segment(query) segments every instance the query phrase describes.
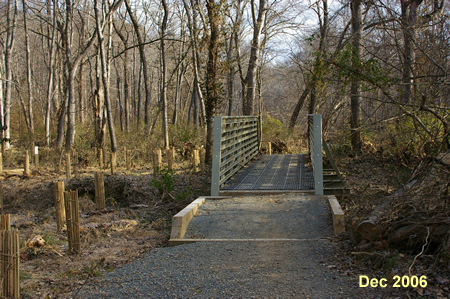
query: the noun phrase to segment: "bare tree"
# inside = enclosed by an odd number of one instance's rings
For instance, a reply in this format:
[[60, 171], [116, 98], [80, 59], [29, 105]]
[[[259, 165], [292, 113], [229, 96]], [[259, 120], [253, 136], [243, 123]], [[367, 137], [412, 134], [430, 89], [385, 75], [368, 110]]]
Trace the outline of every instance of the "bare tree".
[[[130, 5], [129, 0], [125, 0], [126, 7], [135, 31], [136, 36], [138, 44], [138, 47], [142, 65], [143, 71], [144, 82], [145, 98], [145, 112], [144, 120], [147, 127], [150, 123], [149, 107], [151, 100], [151, 89], [149, 85], [150, 81], [148, 75], [148, 65], [145, 54], [144, 49], [144, 40], [141, 34], [138, 22], [132, 10]], [[139, 127], [140, 114], [138, 111], [138, 125]]]
[[412, 92], [414, 72], [414, 66], [416, 55], [414, 48], [414, 44], [416, 40], [418, 26], [422, 26], [431, 22], [438, 18], [442, 14], [446, 0], [434, 0], [434, 10], [429, 14], [423, 16], [419, 16], [419, 6], [422, 4], [423, 0], [401, 0], [401, 22], [403, 30], [404, 41], [403, 50], [404, 61], [403, 80], [403, 93], [401, 99], [404, 104], [408, 104], [411, 103]]
[[[109, 85], [109, 60], [105, 49], [103, 31], [104, 25], [102, 24], [109, 23], [111, 27], [111, 20], [112, 12], [110, 11], [102, 18], [99, 11], [98, 6], [98, 0], [94, 0], [94, 8], [96, 24], [96, 28], [99, 51], [100, 56], [101, 68], [102, 81], [104, 89], [104, 99], [106, 111], [111, 144], [111, 150], [114, 154], [117, 150], [117, 144], [115, 132], [114, 123], [113, 117], [111, 111], [111, 107]], [[110, 9], [116, 10], [121, 4], [124, 0], [119, 0]], [[106, 7], [106, 1], [102, 5]]]
[[11, 0], [7, 0], [6, 5], [7, 29], [6, 27], [7, 33], [5, 47], [5, 56], [4, 60], [5, 66], [5, 95], [4, 116], [4, 120], [2, 130], [4, 130], [4, 136], [2, 142], [4, 148], [8, 149], [10, 146], [10, 134], [11, 112], [11, 103], [12, 81], [12, 68], [11, 64], [12, 60], [12, 53], [14, 46], [15, 40], [16, 18], [18, 9], [17, 8], [17, 1], [14, 1], [13, 5]]
[[251, 0], [251, 9], [253, 24], [253, 36], [251, 44], [251, 50], [246, 80], [246, 92], [245, 97], [243, 103], [243, 115], [253, 115], [254, 111], [254, 105], [256, 90], [257, 75], [258, 71], [260, 55], [261, 51], [261, 36], [265, 22], [266, 15], [268, 10], [266, 0], [259, 0], [259, 4], [258, 13], [256, 13], [256, 9], [255, 0]]
[[168, 19], [168, 8], [166, 0], [162, 0], [162, 4], [164, 12], [163, 18], [161, 26], [161, 62], [162, 66], [161, 93], [161, 98], [163, 117], [162, 116], [163, 122], [163, 131], [164, 145], [167, 150], [169, 147], [169, 138], [168, 127], [167, 98], [166, 91], [167, 93], [166, 78], [167, 67], [166, 64], [165, 39]]
[[[49, 46], [50, 50], [49, 61], [49, 74], [47, 88], [46, 110], [45, 119], [45, 138], [47, 146], [50, 146], [50, 134], [51, 112], [51, 105], [55, 90], [54, 88], [55, 84], [54, 80], [55, 74], [56, 50], [56, 34], [57, 10], [57, 5], [56, 0], [47, 0], [47, 12], [49, 20], [49, 28], [51, 23], [51, 29], [47, 29], [50, 34]], [[53, 8], [50, 7], [53, 6]]]
[[[351, 116], [350, 121], [352, 150], [357, 151], [361, 151], [362, 148], [361, 133], [360, 127], [361, 123], [361, 109], [360, 105], [361, 99], [361, 95], [360, 80], [357, 75], [353, 77], [351, 85]], [[361, 60], [362, 40], [362, 34], [363, 30], [362, 21], [362, 17], [361, 0], [351, 0], [352, 40], [352, 50], [353, 52], [352, 67], [356, 69], [359, 65]]]
[[[194, 75], [193, 82], [193, 89], [191, 99], [191, 107], [200, 107], [201, 113], [200, 121], [203, 125], [205, 123], [206, 113], [205, 108], [205, 104], [202, 91], [200, 86], [201, 82], [200, 77], [201, 61], [199, 57], [199, 50], [200, 44], [199, 35], [199, 31], [197, 23], [197, 15], [200, 10], [197, 0], [190, 0], [190, 5], [188, 5], [187, 1], [183, 0], [187, 18], [189, 31], [190, 31], [190, 40], [192, 52], [193, 66]], [[198, 109], [195, 109], [194, 113], [194, 124], [197, 124], [198, 118]], [[191, 113], [189, 113], [188, 122], [190, 124], [190, 117]]]
[[32, 77], [31, 60], [30, 55], [29, 38], [28, 34], [27, 17], [27, 7], [24, 0], [22, 0], [23, 19], [24, 33], [25, 46], [26, 58], [27, 82], [28, 98], [28, 119], [27, 124], [32, 144], [34, 147], [34, 127], [33, 106], [33, 102], [34, 102], [33, 98]]
[[125, 22], [122, 22], [122, 26], [121, 28], [114, 22], [114, 26], [115, 30], [122, 42], [124, 46], [124, 55], [122, 60], [123, 62], [123, 72], [124, 82], [123, 93], [124, 119], [125, 128], [126, 132], [129, 132], [129, 127], [130, 115], [129, 110], [130, 102], [131, 96], [130, 98], [129, 74], [128, 65], [129, 61], [128, 50], [127, 52], [128, 44], [128, 33], [126, 37], [122, 30], [124, 26]]

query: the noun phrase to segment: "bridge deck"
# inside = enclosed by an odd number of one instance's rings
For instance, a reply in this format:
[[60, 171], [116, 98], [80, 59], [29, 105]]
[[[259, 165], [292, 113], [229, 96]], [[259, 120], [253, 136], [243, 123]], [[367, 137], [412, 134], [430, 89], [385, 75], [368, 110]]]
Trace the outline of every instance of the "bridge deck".
[[314, 182], [312, 168], [305, 165], [307, 159], [305, 154], [289, 154], [287, 155], [264, 155], [250, 162], [221, 187], [221, 190], [310, 190], [314, 189]]

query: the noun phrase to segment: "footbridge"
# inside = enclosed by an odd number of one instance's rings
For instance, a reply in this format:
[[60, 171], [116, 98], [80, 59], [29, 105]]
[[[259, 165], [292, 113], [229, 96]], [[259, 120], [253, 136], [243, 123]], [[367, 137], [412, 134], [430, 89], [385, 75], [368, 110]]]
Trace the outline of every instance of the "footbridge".
[[301, 154], [267, 155], [261, 155], [261, 144], [262, 134], [260, 117], [252, 116], [243, 116], [237, 117], [219, 116], [214, 119], [214, 133], [213, 156], [211, 184], [211, 196], [244, 194], [249, 193], [279, 193], [302, 192], [313, 192], [317, 195], [342, 195], [350, 192], [345, 186], [345, 182], [337, 167], [330, 150], [322, 134], [322, 122], [320, 114], [308, 115], [308, 136], [309, 152]]

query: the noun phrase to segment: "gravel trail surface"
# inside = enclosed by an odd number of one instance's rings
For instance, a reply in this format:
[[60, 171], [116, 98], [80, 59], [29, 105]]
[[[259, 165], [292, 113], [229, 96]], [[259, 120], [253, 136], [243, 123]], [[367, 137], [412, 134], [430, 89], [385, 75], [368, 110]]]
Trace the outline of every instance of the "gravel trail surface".
[[[186, 238], [209, 239], [231, 239], [235, 241], [206, 241], [172, 247], [154, 249], [146, 254], [144, 258], [112, 271], [99, 279], [91, 280], [78, 294], [77, 298], [358, 298], [357, 278], [341, 275], [336, 271], [332, 261], [336, 248], [330, 237], [332, 233], [331, 216], [326, 198], [303, 194], [285, 194], [283, 195], [250, 196], [219, 200], [208, 200], [200, 207], [198, 216], [194, 217], [189, 226]], [[286, 241], [262, 241], [258, 239], [293, 239]]]

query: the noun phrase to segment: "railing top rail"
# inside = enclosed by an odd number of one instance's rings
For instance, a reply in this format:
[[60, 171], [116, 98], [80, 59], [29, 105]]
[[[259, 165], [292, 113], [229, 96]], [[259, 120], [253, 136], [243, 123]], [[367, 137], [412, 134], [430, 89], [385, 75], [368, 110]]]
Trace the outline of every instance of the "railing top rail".
[[257, 120], [258, 116], [219, 116], [223, 119], [232, 119], [234, 118], [239, 119], [252, 118], [256, 118]]

